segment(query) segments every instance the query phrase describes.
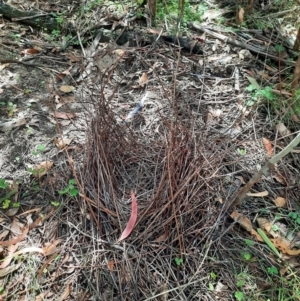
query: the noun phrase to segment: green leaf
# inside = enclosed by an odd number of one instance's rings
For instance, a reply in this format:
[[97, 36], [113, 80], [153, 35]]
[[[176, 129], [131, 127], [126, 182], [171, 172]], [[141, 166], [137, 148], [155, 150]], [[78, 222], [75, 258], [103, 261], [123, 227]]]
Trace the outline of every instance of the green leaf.
[[59, 207], [60, 203], [61, 202], [56, 201], [52, 201], [51, 204], [55, 207]]
[[9, 183], [7, 182], [2, 178], [0, 178], [0, 188], [5, 189], [8, 187]]
[[42, 145], [38, 145], [37, 148], [38, 151], [43, 152], [45, 150], [46, 146], [47, 145], [40, 144]]
[[244, 295], [243, 292], [237, 291], [235, 292], [235, 296], [238, 301], [242, 301], [244, 299]]
[[11, 202], [9, 199], [5, 199], [3, 202], [3, 206], [2, 204], [3, 209], [8, 209]]
[[57, 192], [61, 195], [65, 194], [69, 192], [69, 187], [64, 188], [66, 189], [60, 190]]
[[209, 283], [209, 289], [210, 291], [214, 291], [214, 285], [211, 283]]
[[69, 194], [72, 198], [73, 197], [78, 195], [78, 189], [74, 188], [69, 190]]
[[300, 225], [300, 218], [299, 216], [296, 220], [296, 223]]
[[70, 185], [76, 185], [77, 183], [75, 179], [70, 179], [69, 182]]
[[245, 243], [249, 246], [253, 245], [254, 242], [248, 239], [245, 239]]
[[248, 76], [246, 76], [251, 85], [246, 88], [246, 90], [252, 92], [250, 91], [258, 90], [260, 89], [260, 85], [257, 82], [255, 78]]
[[177, 258], [176, 256], [175, 261], [177, 266], [179, 266], [183, 263], [183, 259], [181, 258]]
[[268, 274], [273, 275], [277, 275], [278, 273], [278, 271], [276, 267], [272, 266], [268, 268], [267, 267]]
[[275, 231], [275, 232], [279, 230], [279, 227], [278, 226], [274, 224], [273, 226], [272, 224], [272, 230]]
[[247, 282], [243, 279], [239, 280], [238, 280], [236, 284], [238, 286], [236, 287], [241, 287]]
[[250, 260], [251, 258], [251, 254], [247, 253], [244, 253], [243, 256], [246, 260]]
[[213, 280], [216, 280], [217, 276], [214, 272], [212, 272], [211, 271], [210, 276]]
[[271, 241], [267, 236], [263, 230], [259, 228], [257, 228], [257, 231], [264, 241], [277, 256], [280, 257], [280, 254], [274, 245]]
[[298, 215], [296, 212], [289, 212], [288, 216], [294, 219], [297, 219]]

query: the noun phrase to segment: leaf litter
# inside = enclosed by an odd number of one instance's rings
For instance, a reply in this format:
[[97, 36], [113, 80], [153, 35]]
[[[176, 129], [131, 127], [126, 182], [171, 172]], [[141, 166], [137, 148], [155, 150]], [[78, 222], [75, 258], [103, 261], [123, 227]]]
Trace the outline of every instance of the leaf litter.
[[[261, 208], [278, 200], [278, 207], [284, 203], [274, 192], [274, 185], [267, 174], [255, 188], [258, 193], [248, 195], [241, 207], [250, 214], [249, 218], [242, 214], [232, 214], [233, 219], [247, 230], [243, 232], [236, 227], [222, 234], [220, 230], [225, 217], [226, 206], [239, 187], [238, 182], [246, 183], [249, 177], [272, 152], [269, 142], [264, 149], [259, 141], [266, 136], [276, 145], [276, 129], [250, 106], [246, 108], [244, 101], [249, 95], [235, 96], [234, 80], [231, 76], [235, 70], [230, 65], [252, 64], [255, 69], [261, 68], [254, 63], [252, 54], [228, 47], [230, 55], [222, 53], [224, 45], [215, 39], [213, 54], [211, 47], [205, 44], [207, 59], [182, 54], [178, 60], [178, 49], [168, 45], [160, 45], [147, 53], [139, 48], [110, 53], [109, 46], [100, 54], [96, 64], [104, 75], [105, 87], [99, 82], [99, 74], [95, 75], [92, 68], [81, 87], [64, 84], [63, 93], [75, 93], [74, 99], [93, 104], [82, 112], [68, 111], [74, 101], [57, 99], [56, 111], [64, 104], [63, 112], [54, 111], [54, 116], [64, 122], [63, 137], [70, 140], [58, 140], [48, 153], [39, 155], [44, 162], [53, 160], [62, 148], [61, 158], [38, 180], [44, 192], [53, 192], [49, 203], [57, 198], [53, 187], [66, 188], [63, 184], [76, 174], [82, 187], [80, 201], [67, 199], [64, 203], [67, 213], [61, 212], [59, 216], [60, 227], [52, 214], [49, 221], [33, 213], [28, 232], [24, 237], [19, 232], [20, 254], [33, 253], [49, 256], [39, 272], [41, 283], [51, 289], [45, 278], [49, 277], [66, 279], [63, 272], [53, 271], [60, 264], [66, 275], [70, 270], [80, 291], [86, 288], [81, 276], [89, 269], [103, 284], [103, 289], [94, 288], [92, 294], [100, 296], [113, 287], [127, 287], [118, 293], [118, 297], [129, 300], [140, 300], [156, 293], [175, 299], [179, 297], [178, 288], [183, 299], [190, 300], [200, 292], [207, 292], [207, 283], [198, 275], [211, 273], [210, 269], [218, 269], [222, 278], [214, 293], [223, 294], [235, 288], [226, 272], [231, 268], [228, 262], [231, 255], [225, 249], [228, 244], [233, 253], [243, 247], [238, 243], [237, 234], [247, 236], [246, 231], [250, 232], [259, 243], [264, 243], [255, 230], [255, 221], [251, 219]], [[290, 187], [293, 164], [288, 160], [285, 166], [277, 165], [276, 177], [281, 179], [281, 185]], [[62, 250], [55, 248], [56, 235], [69, 238], [66, 243], [70, 249], [78, 248], [72, 257], [67, 251], [59, 260]], [[137, 224], [137, 210], [135, 196], [131, 196], [131, 206], [121, 201], [134, 186], [139, 193], [139, 220]], [[65, 281], [55, 299], [68, 299], [75, 286]], [[12, 140], [19, 145], [23, 126], [35, 127], [30, 123], [32, 115], [27, 115], [25, 121], [12, 135]], [[141, 108], [135, 111], [144, 89], [156, 95], [150, 102], [146, 99]], [[36, 197], [29, 196], [21, 206], [27, 212], [36, 206]], [[196, 78], [191, 75], [192, 65], [202, 60], [207, 74], [200, 68], [195, 72], [202, 75]], [[283, 253], [293, 251], [288, 244], [273, 240], [273, 245]], [[221, 267], [208, 261], [206, 256], [218, 257], [225, 264]], [[83, 145], [87, 153], [82, 153], [82, 148], [66, 149], [69, 141]], [[290, 136], [291, 130], [282, 126], [277, 129], [282, 137]], [[172, 263], [177, 256], [184, 257], [183, 265], [174, 267]], [[119, 237], [121, 221], [127, 220], [130, 215], [126, 228]], [[37, 243], [31, 248], [26, 247], [28, 235]], [[246, 154], [238, 156], [234, 150], [243, 147], [247, 150]], [[290, 204], [298, 197], [290, 190], [288, 198]], [[72, 151], [75, 164], [69, 164], [68, 151]], [[43, 124], [49, 126], [58, 122], [53, 119], [49, 123], [45, 117]], [[15, 240], [7, 234], [3, 236], [9, 244]], [[238, 18], [241, 23], [245, 14], [240, 8]], [[86, 248], [89, 258], [80, 253], [80, 248]], [[37, 159], [25, 157], [35, 167]], [[175, 64], [179, 72], [177, 78], [173, 78]], [[241, 78], [239, 84], [242, 92], [246, 86]], [[146, 61], [152, 69], [144, 73]], [[72, 68], [68, 68], [64, 80], [72, 73]], [[208, 241], [215, 241], [214, 245], [205, 249]], [[124, 125], [122, 116], [131, 116]], [[210, 121], [205, 123], [205, 116], [208, 111]], [[5, 179], [12, 171], [6, 168]], [[114, 243], [119, 238], [124, 244], [120, 245]], [[223, 64], [230, 60], [228, 70]], [[9, 246], [4, 246], [7, 258]], [[23, 175], [32, 180], [24, 169]], [[76, 261], [79, 269], [65, 266], [74, 266]], [[263, 272], [259, 268], [256, 272], [263, 276]], [[195, 287], [189, 285], [196, 278]], [[54, 134], [48, 139], [52, 143]], [[88, 280], [91, 289], [94, 284]], [[251, 132], [254, 124], [256, 132]], [[106, 279], [114, 279], [111, 283]]]

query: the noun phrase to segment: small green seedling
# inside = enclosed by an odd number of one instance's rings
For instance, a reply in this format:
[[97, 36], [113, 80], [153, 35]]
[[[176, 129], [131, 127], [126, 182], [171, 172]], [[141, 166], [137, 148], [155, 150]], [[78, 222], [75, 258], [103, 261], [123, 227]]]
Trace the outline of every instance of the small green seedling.
[[215, 281], [217, 277], [217, 275], [213, 272], [211, 272], [210, 275], [211, 279]]
[[6, 179], [0, 178], [0, 188], [2, 189], [6, 189], [9, 185], [9, 183], [4, 180]]
[[300, 214], [295, 212], [289, 212], [288, 217], [289, 217], [295, 221], [296, 223], [300, 225]]
[[247, 239], [246, 239], [245, 240], [246, 245], [251, 246], [255, 243], [251, 240]]
[[59, 207], [60, 206], [60, 202], [56, 201], [52, 201], [51, 204], [52, 205], [55, 207]]
[[237, 152], [239, 155], [244, 156], [246, 153], [246, 149], [242, 149], [238, 148], [237, 151]]
[[11, 201], [9, 199], [5, 199], [3, 202], [2, 207], [4, 209], [8, 209], [10, 205]]
[[176, 265], [178, 266], [182, 265], [183, 261], [183, 259], [181, 258], [176, 257], [175, 260]]
[[278, 273], [278, 271], [276, 267], [272, 266], [270, 267], [268, 267], [267, 270], [269, 275], [277, 275]]
[[14, 202], [12, 206], [14, 207], [12, 208], [19, 208], [21, 204], [19, 203], [21, 202]]
[[40, 144], [41, 145], [37, 145], [36, 149], [37, 150], [33, 152], [33, 155], [37, 155], [41, 153], [46, 149], [46, 145]]
[[70, 179], [69, 181], [69, 185], [64, 189], [63, 190], [59, 190], [58, 193], [61, 195], [65, 194], [69, 194], [70, 197], [74, 197], [78, 195], [79, 192], [76, 185], [77, 184], [75, 179]]
[[252, 256], [251, 255], [251, 254], [246, 252], [242, 252], [242, 255], [245, 260], [250, 260]]
[[239, 291], [236, 291], [235, 294], [235, 298], [239, 301], [240, 301], [244, 300], [244, 296], [243, 292]]

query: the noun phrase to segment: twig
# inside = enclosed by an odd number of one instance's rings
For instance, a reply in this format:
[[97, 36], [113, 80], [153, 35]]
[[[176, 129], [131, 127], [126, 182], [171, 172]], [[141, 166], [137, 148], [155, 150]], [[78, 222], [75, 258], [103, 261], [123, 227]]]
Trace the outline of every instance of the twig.
[[231, 38], [225, 36], [214, 32], [203, 27], [196, 23], [192, 23], [193, 28], [206, 33], [224, 42], [232, 45], [235, 46], [243, 48], [261, 55], [263, 55], [279, 62], [292, 65], [295, 65], [295, 62], [293, 60], [292, 62], [284, 59], [282, 59], [274, 55], [270, 54], [250, 45], [248, 45], [244, 43]]
[[260, 180], [263, 174], [267, 174], [267, 173], [273, 166], [276, 163], [293, 150], [300, 142], [300, 132], [283, 150], [276, 155], [271, 158], [257, 173], [252, 176], [252, 177], [244, 187], [237, 192], [233, 198], [233, 203], [229, 206], [229, 210], [233, 209], [236, 206], [240, 204], [242, 200], [245, 196], [248, 191], [252, 188], [254, 184]]

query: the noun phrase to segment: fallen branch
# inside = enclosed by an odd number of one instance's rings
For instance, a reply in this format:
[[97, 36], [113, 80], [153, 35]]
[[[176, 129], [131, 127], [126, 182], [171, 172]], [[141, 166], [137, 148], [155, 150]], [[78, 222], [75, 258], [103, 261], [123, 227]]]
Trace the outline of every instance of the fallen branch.
[[293, 150], [300, 142], [300, 132], [283, 150], [276, 155], [271, 158], [257, 173], [253, 175], [246, 185], [242, 188], [234, 195], [232, 204], [230, 205], [229, 210], [230, 210], [239, 205], [246, 194], [253, 186], [256, 183], [260, 180], [263, 174], [267, 174], [268, 172], [274, 165], [276, 163]]
[[203, 27], [196, 23], [192, 23], [192, 27], [195, 29], [210, 35], [211, 36], [231, 45], [246, 49], [255, 53], [265, 56], [274, 60], [278, 62], [291, 65], [295, 65], [295, 61], [289, 61], [278, 57], [278, 56], [262, 51], [262, 50], [250, 45], [244, 43], [239, 41], [214, 32], [210, 30]]

